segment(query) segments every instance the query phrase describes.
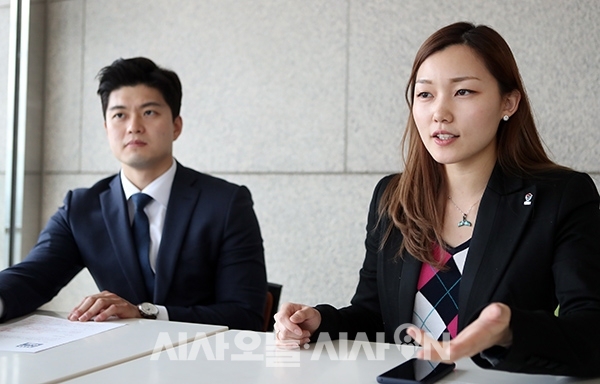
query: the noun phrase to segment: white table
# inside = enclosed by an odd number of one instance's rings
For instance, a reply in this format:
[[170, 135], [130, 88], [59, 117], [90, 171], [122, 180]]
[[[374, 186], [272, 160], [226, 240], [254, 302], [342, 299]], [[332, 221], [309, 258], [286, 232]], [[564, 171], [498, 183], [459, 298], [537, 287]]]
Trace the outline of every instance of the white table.
[[[32, 383], [59, 382], [145, 356], [151, 355], [160, 335], [164, 340], [170, 339], [174, 345], [193, 341], [197, 337], [208, 336], [228, 329], [224, 326], [218, 326], [166, 321], [136, 319], [118, 320], [112, 320], [128, 324], [105, 332], [46, 350], [34, 353], [0, 351], [0, 383]], [[66, 314], [39, 311], [35, 313], [66, 318]]]
[[[273, 383], [291, 384], [338, 383], [376, 383], [376, 376], [410, 357], [414, 351], [413, 347], [363, 342], [339, 341], [312, 344], [308, 349], [289, 351], [274, 348], [273, 334], [230, 330], [186, 345], [182, 349], [175, 348], [118, 365], [76, 378], [68, 383], [140, 382], [145, 384], [156, 383]], [[516, 374], [481, 369], [466, 358], [458, 362], [456, 370], [441, 381], [448, 383], [515, 383], [538, 384], [583, 382], [596, 383], [600, 381], [579, 381], [563, 377]]]

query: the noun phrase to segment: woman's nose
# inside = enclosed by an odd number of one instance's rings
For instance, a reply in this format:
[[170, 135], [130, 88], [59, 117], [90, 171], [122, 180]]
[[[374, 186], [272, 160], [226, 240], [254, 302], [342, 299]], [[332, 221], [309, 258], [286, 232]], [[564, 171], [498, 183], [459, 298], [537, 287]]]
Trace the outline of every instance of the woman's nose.
[[433, 120], [437, 123], [443, 123], [441, 122], [447, 123], [452, 121], [452, 114], [450, 110], [445, 104], [441, 103], [437, 103], [437, 104], [434, 109], [433, 114]]

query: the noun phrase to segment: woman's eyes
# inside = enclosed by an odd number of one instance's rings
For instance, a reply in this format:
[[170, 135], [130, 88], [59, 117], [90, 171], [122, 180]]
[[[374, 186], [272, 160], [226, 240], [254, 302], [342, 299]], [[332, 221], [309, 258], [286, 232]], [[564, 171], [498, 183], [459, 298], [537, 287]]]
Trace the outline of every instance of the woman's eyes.
[[463, 96], [473, 93], [473, 91], [466, 89], [461, 89], [456, 92], [456, 95]]
[[[474, 93], [474, 91], [467, 89], [460, 89], [454, 93], [457, 96], [465, 96]], [[416, 93], [416, 97], [419, 98], [429, 98], [434, 96], [429, 92], [423, 91], [424, 92], [420, 92]]]

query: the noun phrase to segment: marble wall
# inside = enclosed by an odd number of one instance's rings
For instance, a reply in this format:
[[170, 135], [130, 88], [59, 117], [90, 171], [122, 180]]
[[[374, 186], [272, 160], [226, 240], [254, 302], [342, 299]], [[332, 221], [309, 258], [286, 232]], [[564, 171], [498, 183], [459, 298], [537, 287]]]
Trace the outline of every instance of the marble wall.
[[[47, 0], [46, 56], [41, 226], [57, 208], [68, 188], [84, 186], [119, 170], [106, 142], [95, 76], [100, 68], [120, 57], [146, 56], [180, 74], [184, 89], [182, 114], [185, 130], [175, 146], [176, 157], [183, 164], [250, 187], [264, 238], [269, 280], [283, 284], [282, 300], [313, 304], [325, 302], [340, 306], [348, 303], [354, 291], [364, 253], [366, 215], [373, 187], [383, 175], [401, 170], [399, 144], [407, 113], [403, 93], [415, 52], [425, 38], [440, 27], [461, 20], [490, 25], [505, 37], [518, 60], [544, 141], [556, 161], [591, 174], [600, 184], [600, 130], [595, 122], [600, 103], [598, 96], [600, 84], [600, 2], [593, 0], [504, 0], [500, 1], [468, 0], [441, 1], [429, 0]], [[88, 274], [83, 273], [48, 306], [58, 309], [70, 309], [85, 295], [96, 291]], [[6, 10], [0, 6], [0, 19]]]

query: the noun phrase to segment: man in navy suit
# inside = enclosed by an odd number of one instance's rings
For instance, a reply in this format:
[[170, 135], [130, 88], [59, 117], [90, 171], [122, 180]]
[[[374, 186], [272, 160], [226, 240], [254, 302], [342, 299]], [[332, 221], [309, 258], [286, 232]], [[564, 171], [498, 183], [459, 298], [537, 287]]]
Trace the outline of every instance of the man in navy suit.
[[[87, 268], [101, 291], [86, 297], [68, 315], [74, 321], [103, 321], [112, 316], [123, 318], [149, 318], [223, 325], [239, 329], [261, 330], [267, 287], [262, 240], [250, 193], [247, 188], [183, 167], [172, 155], [173, 143], [182, 132], [182, 119], [179, 115], [182, 95], [180, 79], [174, 72], [161, 68], [147, 58], [118, 59], [100, 71], [98, 93], [101, 99], [106, 131], [111, 150], [121, 164], [120, 173], [100, 181], [90, 188], [68, 191], [62, 206], [51, 218], [39, 237], [38, 242], [24, 261], [0, 272], [0, 322], [27, 314], [49, 301], [83, 268]], [[134, 201], [142, 195], [147, 203], [136, 212]]]

